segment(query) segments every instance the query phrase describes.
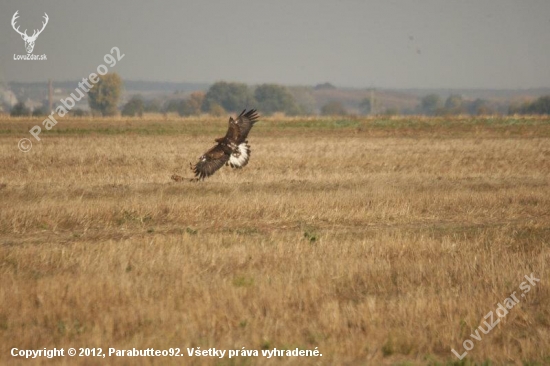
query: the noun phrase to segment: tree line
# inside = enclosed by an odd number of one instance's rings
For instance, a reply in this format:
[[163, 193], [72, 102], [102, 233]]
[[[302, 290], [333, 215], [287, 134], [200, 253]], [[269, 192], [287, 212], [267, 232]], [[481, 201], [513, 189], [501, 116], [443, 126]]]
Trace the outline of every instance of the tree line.
[[[282, 111], [287, 115], [296, 115], [301, 114], [302, 110], [296, 102], [288, 89], [284, 86], [273, 84], [265, 84], [252, 88], [244, 83], [222, 82], [215, 82], [206, 93], [200, 91], [194, 92], [184, 99], [171, 99], [165, 102], [163, 106], [159, 107], [159, 112], [169, 113], [176, 112], [182, 116], [191, 116], [206, 113], [214, 115], [224, 115], [228, 112], [235, 112], [245, 108], [255, 108], [267, 115]], [[123, 108], [121, 113], [125, 116], [140, 116], [147, 111], [147, 103], [139, 96], [134, 96]]]
[[[219, 81], [210, 86], [206, 92], [200, 91], [193, 92], [185, 98], [170, 98], [164, 101], [156, 100], [145, 100], [139, 95], [134, 96], [124, 104], [120, 112], [122, 116], [141, 116], [145, 113], [177, 113], [181, 116], [191, 116], [203, 113], [220, 116], [230, 112], [238, 112], [245, 108], [255, 108], [265, 115], [281, 112], [289, 116], [313, 114], [316, 108], [315, 102], [310, 95], [299, 88], [290, 89], [279, 84], [264, 84], [252, 87], [243, 83]], [[501, 113], [488, 101], [483, 99], [465, 100], [460, 95], [452, 94], [444, 101], [438, 94], [429, 94], [422, 98], [419, 105], [413, 111], [407, 111], [408, 114], [418, 114], [438, 116], [463, 114], [478, 115]], [[119, 113], [119, 105], [123, 83], [119, 75], [112, 73], [100, 77], [98, 83], [88, 91], [89, 106], [93, 113], [105, 116], [111, 116]], [[508, 109], [508, 114], [550, 114], [550, 96], [543, 96], [532, 102], [519, 105], [511, 105]], [[349, 113], [341, 102], [329, 99], [320, 109], [321, 115], [345, 115]], [[44, 108], [39, 108], [32, 111], [19, 101], [11, 110], [11, 116], [45, 115], [49, 112]], [[371, 98], [364, 98], [359, 102], [358, 109], [361, 114], [371, 114], [373, 105]], [[330, 83], [317, 85], [314, 90], [334, 88]], [[399, 114], [398, 110], [389, 108], [383, 114]], [[73, 115], [85, 115], [83, 110], [74, 110]]]
[[512, 115], [516, 114], [531, 115], [546, 115], [550, 114], [550, 96], [542, 96], [532, 102], [526, 102], [520, 105], [511, 104], [505, 111], [499, 110], [486, 99], [464, 100], [461, 95], [452, 94], [444, 101], [436, 94], [429, 94], [422, 98], [420, 105], [417, 108], [417, 113], [426, 115], [437, 116], [466, 114], [473, 115], [507, 114]]

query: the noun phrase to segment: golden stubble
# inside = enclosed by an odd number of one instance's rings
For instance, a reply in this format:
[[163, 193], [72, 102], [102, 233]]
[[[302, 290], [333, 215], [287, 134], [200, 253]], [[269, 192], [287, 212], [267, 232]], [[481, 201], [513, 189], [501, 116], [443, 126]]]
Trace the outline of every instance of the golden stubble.
[[550, 143], [547, 120], [493, 124], [464, 119], [437, 119], [397, 120], [351, 119], [348, 124], [323, 119], [319, 129], [314, 119], [267, 118], [250, 133], [251, 163], [240, 171], [225, 167], [205, 182], [172, 182], [170, 175], [193, 176], [188, 166], [211, 145], [214, 137], [223, 132], [225, 121], [205, 118], [183, 119], [169, 117], [126, 120], [87, 119], [59, 121], [59, 132], [48, 134], [26, 154], [17, 151], [17, 142], [36, 121], [0, 119], [0, 170], [0, 363], [28, 364], [10, 356], [10, 348], [34, 349], [58, 347], [147, 348], [193, 347], [227, 349], [319, 348], [323, 358], [236, 359], [190, 358], [38, 359], [33, 364], [249, 364], [433, 364], [457, 361], [450, 348], [462, 351], [462, 342], [483, 322], [483, 316], [518, 288], [525, 275], [533, 273], [542, 280], [507, 316], [468, 353], [468, 360], [493, 363], [550, 362], [550, 277], [548, 269], [550, 234]]

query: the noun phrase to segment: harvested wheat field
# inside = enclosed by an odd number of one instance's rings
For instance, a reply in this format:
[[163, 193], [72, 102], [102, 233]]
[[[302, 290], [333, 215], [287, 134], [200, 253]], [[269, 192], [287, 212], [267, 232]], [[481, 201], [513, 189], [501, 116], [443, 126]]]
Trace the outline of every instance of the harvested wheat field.
[[[137, 364], [239, 365], [550, 365], [550, 124], [549, 118], [428, 118], [318, 119], [262, 118], [248, 138], [253, 150], [250, 164], [240, 171], [224, 168], [203, 182], [171, 181], [171, 174], [192, 177], [189, 166], [226, 131], [226, 118], [147, 118], [139, 119], [86, 119], [62, 120], [36, 142], [27, 131], [41, 120], [3, 118], [0, 122], [0, 364], [132, 365]], [[11, 356], [12, 349], [32, 350], [60, 348], [100, 348], [105, 356], [24, 359]], [[109, 354], [109, 348], [124, 350], [179, 350], [183, 357], [119, 357]], [[262, 356], [262, 351], [287, 350], [317, 350], [322, 356]], [[227, 350], [225, 357], [187, 356], [188, 348]], [[18, 151], [17, 141], [28, 136], [35, 144], [28, 154]], [[451, 350], [465, 355], [461, 362]], [[254, 350], [259, 356], [241, 356]], [[229, 350], [239, 350], [231, 359]]]

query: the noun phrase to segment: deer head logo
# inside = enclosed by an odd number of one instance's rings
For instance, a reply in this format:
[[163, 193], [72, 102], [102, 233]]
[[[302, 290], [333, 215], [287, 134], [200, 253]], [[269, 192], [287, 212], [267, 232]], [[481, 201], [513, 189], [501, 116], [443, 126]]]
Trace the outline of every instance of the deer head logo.
[[19, 27], [16, 28], [16, 19], [19, 18], [18, 11], [17, 11], [13, 16], [11, 23], [14, 30], [21, 35], [22, 38], [25, 42], [25, 47], [28, 54], [32, 53], [34, 48], [35, 42], [37, 38], [45, 28], [47, 24], [49, 19], [47, 13], [43, 16], [45, 20], [43, 23], [42, 29], [38, 31], [39, 30], [34, 30], [33, 35], [28, 37], [26, 28], [24, 32], [19, 31]]

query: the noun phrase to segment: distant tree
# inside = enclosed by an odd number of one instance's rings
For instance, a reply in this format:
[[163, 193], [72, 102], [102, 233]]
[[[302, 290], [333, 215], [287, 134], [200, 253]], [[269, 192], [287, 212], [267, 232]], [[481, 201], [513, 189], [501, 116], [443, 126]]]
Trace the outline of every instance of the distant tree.
[[200, 113], [200, 109], [198, 113], [188, 99], [182, 100], [181, 100], [178, 106], [178, 114], [181, 116], [190, 116], [198, 114]]
[[72, 110], [73, 115], [77, 117], [82, 117], [90, 115], [88, 114], [90, 113], [79, 108]]
[[545, 95], [532, 102], [513, 103], [508, 106], [508, 114], [550, 114], [550, 95]]
[[481, 99], [480, 100], [479, 98], [471, 102], [467, 103], [466, 104], [466, 108], [469, 114], [474, 115], [486, 115], [495, 113], [494, 108], [492, 108], [487, 100]]
[[174, 99], [170, 99], [165, 105], [163, 109], [164, 114], [165, 113], [178, 112], [179, 106], [181, 104], [182, 100]]
[[420, 108], [421, 106], [421, 112], [428, 115], [434, 115], [441, 106], [441, 102], [440, 97], [436, 94], [429, 94], [422, 98]]
[[327, 103], [321, 108], [321, 114], [331, 116], [346, 115], [347, 113], [344, 107], [341, 102], [335, 101], [331, 101]]
[[393, 107], [389, 107], [384, 111], [384, 115], [388, 116], [392, 116], [399, 115], [399, 110], [397, 108]]
[[271, 114], [277, 112], [283, 112], [289, 115], [295, 115], [300, 112], [299, 108], [287, 87], [275, 84], [264, 84], [257, 87], [254, 94], [255, 99], [258, 104], [258, 109], [265, 114]]
[[444, 112], [450, 114], [459, 114], [463, 112], [463, 100], [462, 96], [456, 94], [452, 94], [446, 99], [444, 107], [445, 108]]
[[221, 116], [225, 116], [227, 113], [225, 109], [220, 105], [216, 103], [212, 103], [214, 104], [211, 104], [209, 113], [214, 116], [221, 117]]
[[178, 114], [183, 117], [191, 116], [196, 113], [195, 112], [195, 111], [187, 99], [186, 99], [179, 101], [178, 108]]
[[126, 103], [123, 108], [121, 114], [124, 116], [128, 116], [133, 117], [137, 115], [137, 116], [142, 117], [144, 112], [144, 104], [143, 99], [139, 96], [133, 96], [131, 100]]
[[190, 94], [190, 96], [186, 99], [181, 101], [178, 106], [178, 113], [182, 116], [200, 115], [201, 111], [201, 107], [204, 101], [205, 96], [205, 92], [197, 91], [199, 92], [194, 92]]
[[314, 87], [315, 90], [332, 89], [336, 89], [336, 87], [332, 84], [328, 82], [324, 82], [326, 83], [318, 84]]
[[104, 116], [111, 116], [117, 114], [117, 107], [120, 97], [122, 89], [122, 80], [117, 73], [114, 73], [99, 76], [99, 82], [93, 86], [88, 93], [89, 104], [91, 109], [100, 113]]
[[46, 116], [49, 114], [49, 111], [47, 107], [43, 106], [33, 109], [32, 114], [33, 117], [37, 117]]
[[370, 114], [372, 109], [371, 104], [371, 99], [368, 97], [366, 97], [360, 102], [359, 107], [360, 107], [361, 113], [366, 115]]
[[31, 113], [30, 109], [26, 107], [25, 103], [22, 101], [18, 101], [13, 107], [10, 112], [10, 115], [15, 117], [20, 116], [29, 116], [32, 114]]
[[191, 93], [188, 99], [188, 101], [191, 107], [194, 111], [194, 114], [199, 115], [201, 111], [202, 104], [204, 103], [205, 96], [206, 96], [205, 92], [201, 91], [196, 91], [192, 93]]
[[519, 103], [515, 102], [514, 102], [508, 105], [508, 114], [510, 115], [519, 114], [521, 109], [521, 105]]
[[544, 96], [540, 97], [525, 108], [524, 113], [531, 114], [550, 114], [550, 95], [548, 96]]
[[144, 103], [144, 111], [148, 113], [160, 113], [162, 109], [162, 105], [161, 101], [157, 99], [153, 99]]
[[205, 96], [202, 106], [202, 111], [207, 112], [212, 112], [213, 106], [217, 104], [223, 107], [227, 111], [239, 112], [243, 109], [252, 107], [255, 103], [253, 95], [246, 84], [240, 83], [230, 83], [221, 81], [223, 82], [215, 82], [209, 89]]
[[295, 87], [288, 87], [289, 92], [291, 93], [298, 106], [299, 110], [299, 114], [305, 114], [303, 115], [311, 114], [315, 114], [317, 107], [317, 103], [313, 93], [313, 89], [310, 87], [299, 86]]

